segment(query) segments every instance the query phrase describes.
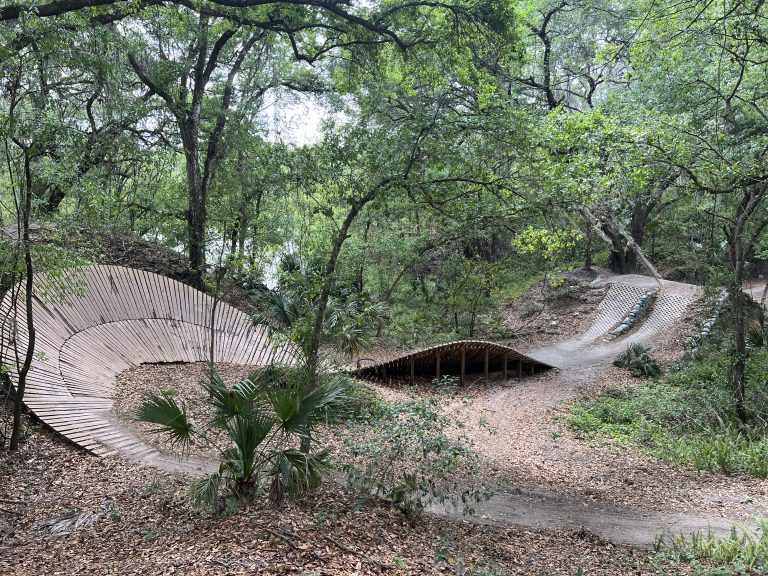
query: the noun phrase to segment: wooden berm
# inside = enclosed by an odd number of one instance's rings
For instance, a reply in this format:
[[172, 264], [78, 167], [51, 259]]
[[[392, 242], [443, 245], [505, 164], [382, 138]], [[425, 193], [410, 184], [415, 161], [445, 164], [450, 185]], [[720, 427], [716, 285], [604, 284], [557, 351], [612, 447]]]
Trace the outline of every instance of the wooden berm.
[[512, 377], [521, 378], [526, 375], [532, 375], [553, 368], [548, 364], [538, 361], [502, 344], [480, 340], [460, 340], [411, 352], [386, 360], [363, 365], [365, 360], [358, 361], [357, 367], [350, 372], [363, 379], [382, 381], [386, 383], [409, 381], [413, 383], [417, 378], [438, 379], [447, 375], [458, 376], [460, 383], [464, 384], [469, 375], [481, 375], [488, 379], [491, 374], [500, 374], [504, 380]]

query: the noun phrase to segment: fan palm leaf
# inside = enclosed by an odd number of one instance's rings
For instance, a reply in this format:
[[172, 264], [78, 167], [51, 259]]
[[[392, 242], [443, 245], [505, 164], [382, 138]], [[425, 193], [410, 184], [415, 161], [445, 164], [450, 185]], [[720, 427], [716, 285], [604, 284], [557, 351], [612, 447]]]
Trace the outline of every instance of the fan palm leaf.
[[251, 400], [244, 392], [244, 387], [234, 387], [231, 389], [227, 387], [216, 370], [211, 370], [209, 374], [209, 378], [202, 383], [209, 395], [210, 402], [213, 406], [215, 415], [210, 424], [224, 429], [230, 419], [247, 413], [250, 410]]
[[212, 506], [216, 503], [218, 496], [220, 485], [222, 481], [222, 477], [220, 472], [216, 472], [195, 481], [191, 486], [190, 493], [193, 504], [197, 507]]
[[[273, 471], [273, 496], [278, 498], [285, 492], [293, 496], [305, 493], [312, 488], [319, 486], [328, 469], [327, 451], [315, 454], [308, 454], [298, 450], [284, 450], [275, 453]], [[274, 491], [279, 484], [279, 490]]]
[[183, 404], [179, 405], [170, 392], [166, 391], [159, 396], [151, 396], [140, 407], [135, 416], [134, 420], [159, 425], [150, 432], [166, 434], [170, 437], [172, 445], [178, 444], [185, 448], [191, 444], [193, 436], [200, 432], [188, 417], [186, 408]]
[[227, 433], [234, 446], [224, 453], [222, 463], [226, 462], [226, 467], [234, 476], [246, 481], [250, 480], [256, 473], [258, 466], [259, 455], [262, 444], [269, 434], [274, 424], [274, 420], [257, 413], [251, 413], [247, 415], [239, 415], [229, 420], [226, 427]]

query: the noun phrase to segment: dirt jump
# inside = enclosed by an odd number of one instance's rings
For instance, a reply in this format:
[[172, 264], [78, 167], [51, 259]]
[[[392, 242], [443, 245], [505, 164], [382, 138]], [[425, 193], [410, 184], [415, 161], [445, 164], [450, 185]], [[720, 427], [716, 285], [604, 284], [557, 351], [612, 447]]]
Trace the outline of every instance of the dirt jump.
[[[562, 408], [582, 395], [622, 384], [627, 377], [610, 362], [631, 343], [641, 343], [653, 348], [679, 336], [676, 330], [692, 304], [701, 296], [701, 287], [634, 275], [599, 277], [593, 284], [609, 284], [607, 293], [594, 312], [592, 324], [582, 335], [555, 344], [526, 351], [529, 356], [560, 368], [551, 373], [493, 389], [467, 404], [454, 406], [469, 420], [493, 427], [496, 433], [478, 443], [484, 454], [510, 480], [488, 502], [478, 507], [477, 521], [490, 524], [520, 524], [537, 528], [585, 530], [611, 542], [648, 547], [660, 537], [672, 537], [699, 531], [726, 534], [734, 525], [739, 529], [749, 529], [760, 510], [765, 510], [768, 482], [752, 478], [736, 478], [685, 469], [642, 455], [630, 447], [574, 440], [563, 424], [567, 414]], [[654, 305], [622, 337], [612, 338], [611, 331], [621, 323], [647, 291], [656, 291]]]

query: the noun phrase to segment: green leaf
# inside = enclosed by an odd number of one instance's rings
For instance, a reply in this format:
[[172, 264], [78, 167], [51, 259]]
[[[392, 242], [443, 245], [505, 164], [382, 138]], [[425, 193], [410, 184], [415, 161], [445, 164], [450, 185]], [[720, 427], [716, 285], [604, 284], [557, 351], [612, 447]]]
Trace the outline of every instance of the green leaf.
[[170, 436], [172, 444], [179, 444], [185, 447], [191, 444], [193, 435], [199, 432], [187, 416], [186, 407], [177, 403], [169, 391], [164, 391], [161, 396], [151, 396], [145, 403], [141, 405], [135, 416], [135, 420], [160, 425], [150, 432], [155, 433], [162, 433]]
[[239, 415], [229, 420], [226, 426], [227, 433], [235, 447], [225, 451], [221, 465], [235, 477], [242, 481], [248, 481], [255, 476], [258, 468], [260, 450], [264, 441], [274, 426], [274, 420], [254, 412], [244, 415]]
[[241, 393], [243, 388], [230, 390], [223, 381], [216, 370], [211, 370], [206, 381], [203, 382], [203, 386], [208, 393], [210, 400], [215, 412], [215, 416], [210, 424], [221, 428], [225, 428], [229, 420], [245, 413], [250, 409], [251, 402], [249, 398]]
[[195, 481], [191, 487], [190, 493], [193, 503], [197, 507], [212, 506], [216, 501], [222, 478], [220, 473], [217, 472]]

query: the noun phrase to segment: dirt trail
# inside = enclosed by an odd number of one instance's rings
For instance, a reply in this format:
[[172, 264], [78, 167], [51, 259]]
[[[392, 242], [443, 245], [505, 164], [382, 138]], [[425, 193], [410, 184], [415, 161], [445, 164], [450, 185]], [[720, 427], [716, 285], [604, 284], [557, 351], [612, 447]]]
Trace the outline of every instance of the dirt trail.
[[515, 524], [540, 529], [560, 530], [564, 529], [588, 531], [612, 543], [648, 548], [660, 539], [665, 542], [674, 536], [702, 531], [727, 536], [733, 524], [732, 520], [684, 514], [674, 514], [640, 510], [632, 508], [617, 506], [605, 501], [592, 502], [544, 491], [519, 488], [506, 488], [495, 495], [491, 500], [477, 508], [476, 522], [481, 524], [500, 525]]
[[[580, 395], [620, 384], [629, 376], [611, 366], [611, 360], [631, 342], [658, 343], [671, 336], [676, 323], [701, 292], [696, 286], [663, 281], [654, 309], [629, 336], [605, 343], [603, 335], [619, 322], [646, 289], [659, 287], [654, 280], [638, 276], [621, 276], [600, 305], [592, 327], [585, 334], [561, 343], [528, 352], [531, 356], [560, 367], [558, 371], [485, 391], [470, 401], [456, 401], [452, 407], [468, 421], [482, 452], [506, 483], [491, 500], [478, 508], [477, 522], [495, 524], [521, 524], [537, 528], [568, 529], [582, 527], [612, 542], [643, 546], [651, 545], [660, 534], [674, 535], [699, 531], [727, 532], [732, 525], [751, 528], [754, 517], [768, 509], [768, 482], [750, 478], [741, 478], [697, 472], [643, 456], [631, 447], [578, 441], [565, 429], [563, 408]], [[491, 435], [482, 431], [489, 426], [496, 431]]]
[[[768, 484], [764, 481], [697, 472], [644, 456], [631, 447], [576, 440], [564, 427], [565, 414], [560, 408], [600, 383], [614, 384], [619, 371], [596, 362], [528, 380], [510, 387], [491, 390], [470, 402], [457, 403], [454, 407], [469, 423], [482, 454], [496, 471], [503, 484], [491, 500], [477, 507], [476, 522], [495, 524], [520, 524], [538, 528], [561, 529], [584, 528], [611, 542], [649, 547], [662, 532], [671, 535], [710, 530], [724, 534], [733, 526], [751, 526], [754, 516], [768, 508]], [[495, 433], [482, 432], [490, 426]]]

